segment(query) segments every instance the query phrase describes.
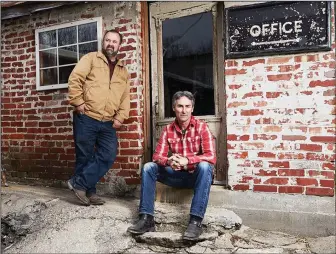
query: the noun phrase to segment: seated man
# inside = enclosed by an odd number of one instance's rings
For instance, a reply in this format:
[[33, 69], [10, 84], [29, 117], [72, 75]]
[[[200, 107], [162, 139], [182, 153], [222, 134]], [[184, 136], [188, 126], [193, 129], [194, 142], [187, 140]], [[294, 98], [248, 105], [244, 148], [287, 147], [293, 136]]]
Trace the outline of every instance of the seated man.
[[206, 123], [200, 120], [195, 119], [192, 115], [195, 100], [193, 95], [187, 91], [180, 91], [175, 93], [172, 99], [173, 110], [176, 115], [176, 120], [164, 128], [157, 145], [153, 158], [153, 162], [146, 163], [142, 170], [142, 176], [141, 193], [139, 209], [139, 221], [134, 225], [128, 228], [127, 231], [134, 234], [141, 234], [151, 231], [155, 231], [154, 216], [154, 208], [156, 181], [159, 181], [165, 184], [173, 187], [188, 188], [193, 188], [194, 192], [190, 212], [190, 218], [188, 227], [183, 236], [184, 240], [196, 240], [202, 234], [202, 221], [207, 207], [213, 172], [214, 165], [216, 161], [216, 155], [213, 137]]

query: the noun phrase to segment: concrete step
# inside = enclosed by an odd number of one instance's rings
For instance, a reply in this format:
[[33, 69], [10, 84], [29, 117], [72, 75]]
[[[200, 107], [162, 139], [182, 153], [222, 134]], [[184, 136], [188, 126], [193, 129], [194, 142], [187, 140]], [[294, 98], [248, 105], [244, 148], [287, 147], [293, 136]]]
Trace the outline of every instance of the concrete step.
[[[243, 224], [247, 226], [264, 230], [277, 230], [282, 232], [304, 236], [326, 236], [335, 235], [335, 201], [334, 197], [323, 197], [303, 195], [296, 195], [273, 193], [268, 193], [245, 191], [233, 191], [225, 189], [221, 186], [212, 186], [209, 199], [209, 206], [220, 207], [234, 211], [243, 220]], [[156, 201], [159, 202], [181, 204], [190, 204], [193, 196], [193, 190], [173, 188], [158, 182], [157, 184]]]

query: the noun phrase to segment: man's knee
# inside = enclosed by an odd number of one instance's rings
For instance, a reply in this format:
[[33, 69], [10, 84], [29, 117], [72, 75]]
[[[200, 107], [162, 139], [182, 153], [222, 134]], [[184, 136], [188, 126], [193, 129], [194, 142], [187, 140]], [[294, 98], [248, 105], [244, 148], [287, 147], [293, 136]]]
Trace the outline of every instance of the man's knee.
[[205, 172], [211, 172], [212, 174], [213, 169], [213, 165], [207, 162], [203, 161], [201, 162], [197, 165], [197, 169], [200, 171]]
[[149, 162], [145, 164], [142, 169], [142, 173], [151, 173], [157, 170], [158, 167], [156, 163], [152, 162]]

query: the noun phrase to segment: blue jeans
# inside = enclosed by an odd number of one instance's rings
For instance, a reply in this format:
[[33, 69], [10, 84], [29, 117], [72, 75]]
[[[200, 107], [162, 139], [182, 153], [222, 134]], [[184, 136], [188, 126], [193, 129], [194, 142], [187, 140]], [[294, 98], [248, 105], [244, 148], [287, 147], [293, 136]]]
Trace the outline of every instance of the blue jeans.
[[113, 164], [116, 158], [118, 145], [117, 141], [116, 130], [111, 126], [113, 125], [112, 121], [103, 122], [94, 119], [84, 114], [74, 113], [73, 129], [74, 135], [76, 159], [75, 168], [75, 174], [70, 180], [75, 189], [84, 190], [89, 194], [92, 193], [96, 193], [96, 184], [108, 171]]
[[154, 162], [150, 162], [145, 164], [142, 170], [142, 174], [141, 193], [139, 211], [140, 214], [149, 214], [154, 216], [154, 205], [156, 186], [156, 181], [162, 182], [162, 183], [172, 187], [185, 188], [194, 188], [194, 194], [190, 210], [190, 214], [203, 218], [207, 207], [212, 180], [213, 166], [207, 162], [200, 162], [194, 172], [190, 173], [186, 171], [176, 171], [169, 167], [160, 166]]

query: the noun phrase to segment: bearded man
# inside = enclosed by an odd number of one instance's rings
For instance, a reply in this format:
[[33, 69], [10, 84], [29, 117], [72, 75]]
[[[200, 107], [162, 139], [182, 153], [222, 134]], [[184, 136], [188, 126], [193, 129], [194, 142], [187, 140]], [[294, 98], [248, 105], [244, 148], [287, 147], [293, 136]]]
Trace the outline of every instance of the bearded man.
[[85, 205], [101, 205], [106, 202], [96, 194], [96, 184], [108, 171], [111, 167], [116, 159], [118, 142], [117, 139], [116, 131], [129, 116], [130, 104], [130, 93], [129, 75], [126, 69], [118, 58], [116, 57], [122, 41], [122, 36], [117, 30], [110, 30], [105, 32], [102, 42], [102, 51], [88, 53], [82, 57], [73, 70], [69, 77], [69, 103], [74, 106], [73, 123], [73, 132], [74, 138], [76, 159], [75, 168], [75, 173], [68, 182], [69, 189], [73, 191], [76, 197]]

